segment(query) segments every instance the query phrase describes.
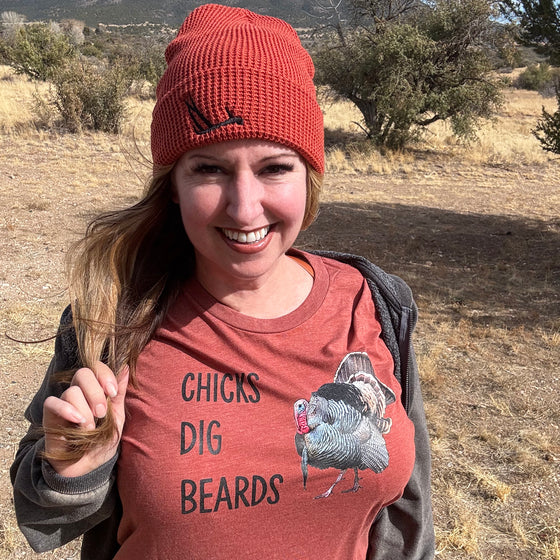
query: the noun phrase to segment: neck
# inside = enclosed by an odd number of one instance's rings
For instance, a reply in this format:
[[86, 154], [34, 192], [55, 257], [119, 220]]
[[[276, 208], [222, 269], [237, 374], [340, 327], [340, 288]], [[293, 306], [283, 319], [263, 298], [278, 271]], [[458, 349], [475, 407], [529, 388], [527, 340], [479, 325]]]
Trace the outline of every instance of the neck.
[[285, 256], [279, 263], [275, 270], [266, 278], [261, 278], [252, 282], [247, 282], [244, 278], [235, 286], [220, 286], [208, 281], [203, 277], [197, 274], [200, 284], [215, 298], [223, 304], [247, 316], [264, 319], [270, 319], [283, 316], [297, 309], [305, 300], [311, 291], [313, 284], [313, 278], [307, 270], [290, 257]]

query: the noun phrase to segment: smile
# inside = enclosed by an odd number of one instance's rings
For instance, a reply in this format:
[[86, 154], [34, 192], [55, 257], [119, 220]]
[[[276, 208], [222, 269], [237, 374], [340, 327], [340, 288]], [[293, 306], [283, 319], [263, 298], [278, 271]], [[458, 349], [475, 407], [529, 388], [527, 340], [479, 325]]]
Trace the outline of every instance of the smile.
[[245, 244], [254, 243], [261, 240], [265, 238], [269, 232], [271, 226], [267, 226], [253, 231], [247, 232], [243, 232], [235, 230], [227, 229], [223, 228], [222, 231], [227, 238], [231, 240], [236, 242]]

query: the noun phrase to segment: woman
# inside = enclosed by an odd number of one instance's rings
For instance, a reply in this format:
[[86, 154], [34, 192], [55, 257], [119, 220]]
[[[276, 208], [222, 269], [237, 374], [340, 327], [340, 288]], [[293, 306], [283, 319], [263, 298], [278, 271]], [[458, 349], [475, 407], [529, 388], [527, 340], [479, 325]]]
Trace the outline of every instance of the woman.
[[246, 558], [425, 559], [433, 557], [427, 434], [410, 335], [417, 315], [408, 286], [357, 256], [307, 254], [292, 248], [299, 232], [314, 220], [324, 168], [322, 115], [315, 98], [312, 61], [288, 23], [241, 9], [207, 4], [192, 12], [166, 51], [168, 66], [158, 88], [152, 124], [153, 178], [143, 199], [133, 207], [96, 219], [75, 251], [70, 278], [72, 305], [63, 315], [52, 362], [42, 386], [25, 414], [31, 423], [12, 468], [16, 512], [23, 532], [37, 552], [54, 548], [83, 534], [82, 558]]

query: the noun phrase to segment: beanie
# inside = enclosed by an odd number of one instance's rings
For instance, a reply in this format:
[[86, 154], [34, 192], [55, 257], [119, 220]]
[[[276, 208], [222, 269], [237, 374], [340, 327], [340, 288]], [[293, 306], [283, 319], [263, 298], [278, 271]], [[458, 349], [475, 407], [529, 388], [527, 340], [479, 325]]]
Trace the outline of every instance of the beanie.
[[324, 170], [323, 120], [313, 83], [314, 67], [310, 56], [303, 47], [295, 30], [287, 23], [279, 19], [254, 13], [246, 9], [209, 4], [196, 8], [186, 19], [175, 37], [165, 51], [167, 67], [157, 87], [151, 127], [151, 147], [154, 166], [172, 165], [186, 150], [222, 141], [254, 138], [276, 142], [294, 149], [321, 174]]

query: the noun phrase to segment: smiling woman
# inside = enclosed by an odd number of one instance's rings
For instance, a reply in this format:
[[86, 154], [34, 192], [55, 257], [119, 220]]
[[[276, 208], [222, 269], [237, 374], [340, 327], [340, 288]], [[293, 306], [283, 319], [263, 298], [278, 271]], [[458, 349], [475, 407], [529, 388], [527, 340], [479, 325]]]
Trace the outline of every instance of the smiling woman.
[[172, 173], [174, 199], [179, 205], [184, 227], [195, 251], [197, 280], [217, 299], [243, 313], [262, 317], [265, 308], [275, 316], [281, 316], [298, 307], [307, 296], [312, 285], [310, 276], [286, 255], [301, 231], [306, 205], [307, 168], [303, 159], [298, 153], [280, 144], [254, 139], [229, 141], [205, 146], [185, 153], [178, 161]]
[[63, 314], [54, 356], [42, 386], [26, 412], [31, 425], [11, 469], [15, 507], [21, 529], [37, 552], [51, 549], [83, 534], [82, 558], [100, 560], [146, 558], [212, 560], [248, 559], [425, 560], [433, 557], [434, 541], [430, 500], [430, 460], [425, 419], [411, 339], [417, 311], [408, 286], [362, 258], [341, 253], [325, 255], [300, 251], [292, 247], [300, 231], [310, 225], [316, 214], [324, 167], [322, 114], [315, 97], [312, 62], [293, 29], [283, 21], [239, 8], [205, 4], [191, 13], [166, 51], [167, 69], [158, 87], [152, 123], [153, 175], [144, 197], [135, 206], [96, 218], [73, 252], [70, 267], [71, 304]]

